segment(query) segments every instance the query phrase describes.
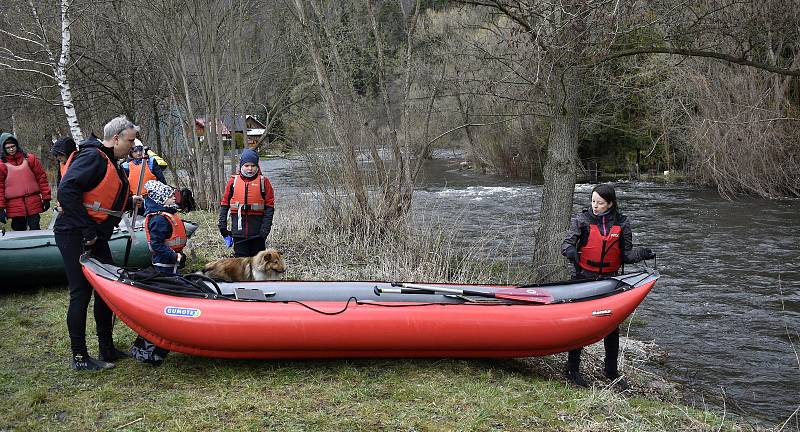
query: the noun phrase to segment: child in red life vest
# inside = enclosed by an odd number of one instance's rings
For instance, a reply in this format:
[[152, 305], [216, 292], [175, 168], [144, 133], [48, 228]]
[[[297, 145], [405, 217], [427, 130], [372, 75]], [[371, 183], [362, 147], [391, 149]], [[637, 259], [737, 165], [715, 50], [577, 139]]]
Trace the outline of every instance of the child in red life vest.
[[144, 188], [148, 192], [145, 198], [145, 217], [144, 224], [146, 236], [151, 253], [153, 266], [162, 273], [178, 274], [177, 270], [185, 265], [185, 256], [182, 252], [188, 239], [183, 221], [177, 212], [178, 208], [175, 202], [174, 190], [169, 186], [156, 180], [151, 180], [145, 183]]
[[[240, 163], [240, 172], [231, 176], [225, 188], [220, 204], [218, 228], [228, 247], [233, 246], [236, 257], [246, 257], [253, 256], [265, 249], [265, 241], [271, 230], [274, 213], [274, 192], [269, 180], [262, 174], [258, 165], [258, 155], [253, 149], [247, 149], [242, 152]], [[228, 229], [228, 219], [232, 221]]]
[[[591, 196], [591, 208], [584, 210], [573, 218], [567, 235], [562, 244], [561, 252], [574, 266], [573, 280], [585, 280], [598, 279], [617, 274], [623, 263], [632, 263], [654, 258], [655, 254], [648, 248], [633, 248], [632, 233], [627, 217], [619, 212], [615, 190], [609, 184], [602, 184], [593, 188]], [[617, 361], [619, 348], [619, 327], [604, 338], [605, 356], [605, 364], [604, 373], [607, 378], [614, 380], [619, 377]], [[578, 386], [586, 387], [587, 383], [579, 372], [581, 348], [568, 352], [567, 378]]]
[[[178, 274], [178, 269], [183, 267], [185, 263], [185, 256], [182, 251], [186, 244], [187, 238], [184, 224], [177, 212], [178, 206], [175, 201], [175, 192], [173, 188], [157, 180], [149, 180], [143, 185], [148, 194], [144, 197], [145, 207], [145, 219], [144, 224], [147, 241], [152, 254], [152, 263], [155, 269], [162, 273], [171, 274]], [[131, 356], [138, 361], [155, 366], [161, 365], [167, 356], [169, 351], [156, 345], [139, 334], [131, 348]]]

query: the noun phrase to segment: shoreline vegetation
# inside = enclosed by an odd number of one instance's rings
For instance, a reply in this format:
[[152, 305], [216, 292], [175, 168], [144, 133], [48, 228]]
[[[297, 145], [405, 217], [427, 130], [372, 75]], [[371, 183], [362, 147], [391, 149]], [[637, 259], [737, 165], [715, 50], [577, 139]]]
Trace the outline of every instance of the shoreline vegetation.
[[[0, 298], [0, 347], [3, 351], [0, 390], [6, 397], [6, 409], [0, 411], [0, 430], [387, 430], [750, 430], [754, 427], [712, 407], [698, 409], [685, 405], [676, 386], [647, 371], [644, 364], [661, 355], [655, 345], [624, 338], [621, 366], [632, 389], [620, 393], [601, 374], [602, 344], [589, 347], [584, 368], [593, 388], [581, 389], [570, 386], [562, 375], [565, 354], [523, 359], [390, 359], [278, 361], [210, 359], [173, 353], [159, 369], [125, 359], [113, 370], [95, 374], [77, 374], [68, 367], [68, 342], [64, 320], [68, 298], [63, 286], [13, 290]], [[489, 257], [457, 245], [455, 231], [433, 220], [414, 224], [403, 222], [391, 227], [363, 227], [330, 229], [318, 215], [311, 199], [301, 196], [280, 204], [269, 243], [285, 252], [289, 279], [387, 280], [516, 283], [526, 280], [526, 270], [495, 261], [490, 266], [473, 264]], [[184, 217], [201, 225], [190, 242], [188, 271], [199, 269], [206, 261], [231, 254], [219, 237], [214, 212], [196, 211]], [[115, 341], [126, 349], [136, 336], [119, 320], [115, 326]], [[96, 353], [92, 319], [87, 326], [91, 353]], [[626, 320], [621, 332], [636, 324]]]

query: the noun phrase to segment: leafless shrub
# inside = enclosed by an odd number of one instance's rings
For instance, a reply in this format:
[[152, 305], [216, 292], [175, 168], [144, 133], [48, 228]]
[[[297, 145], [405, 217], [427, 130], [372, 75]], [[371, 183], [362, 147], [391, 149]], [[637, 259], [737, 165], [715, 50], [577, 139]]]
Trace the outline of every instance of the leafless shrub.
[[713, 62], [696, 60], [687, 62], [681, 67], [675, 68], [662, 92], [662, 111], [670, 113], [673, 123], [665, 127], [665, 132], [679, 137], [690, 154], [686, 164], [687, 175], [698, 184], [716, 187], [721, 195], [731, 197], [741, 194], [753, 194], [765, 197], [800, 196], [800, 117], [796, 108], [789, 104], [788, 81], [772, 77], [765, 72], [750, 68], [732, 67]]
[[701, 183], [715, 185], [723, 196], [732, 196], [739, 193], [752, 193], [767, 197], [775, 197], [783, 195], [800, 196], [800, 119], [788, 108], [787, 93], [775, 91], [776, 82], [768, 78], [764, 72], [739, 68], [734, 69], [715, 65], [710, 76], [692, 75], [690, 83], [698, 90], [697, 111], [689, 116], [689, 143], [698, 157], [691, 160], [688, 172]]
[[[289, 266], [288, 277], [293, 279], [316, 280], [397, 280], [435, 282], [506, 283], [515, 275], [499, 273], [497, 268], [490, 264], [500, 260], [497, 250], [485, 247], [490, 237], [478, 238], [465, 245], [458, 239], [457, 221], [414, 218], [396, 220], [389, 225], [361, 225], [353, 223], [352, 213], [341, 213], [342, 220], [336, 221], [322, 215], [321, 202], [313, 195], [306, 194], [283, 201], [276, 212], [273, 230], [268, 241], [283, 252]], [[216, 229], [216, 213], [198, 210], [187, 217], [201, 225], [189, 243], [190, 269], [199, 268], [207, 261], [231, 255], [232, 250], [226, 248]], [[482, 262], [487, 265], [475, 265]]]
[[546, 149], [547, 126], [535, 117], [525, 116], [510, 122], [479, 130], [480, 143], [479, 148], [484, 159], [492, 172], [506, 177], [529, 178], [541, 178], [544, 161], [544, 153]]

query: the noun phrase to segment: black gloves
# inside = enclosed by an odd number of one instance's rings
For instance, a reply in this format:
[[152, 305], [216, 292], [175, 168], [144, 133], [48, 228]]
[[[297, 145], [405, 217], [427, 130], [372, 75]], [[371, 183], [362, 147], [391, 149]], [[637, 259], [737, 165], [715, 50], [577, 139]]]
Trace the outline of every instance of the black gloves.
[[50, 207], [50, 200], [43, 200], [43, 211], [47, 211]]
[[4, 208], [0, 208], [0, 223], [5, 224], [7, 220], [6, 217], [6, 211]]
[[186, 264], [186, 255], [182, 253], [178, 252], [180, 253], [177, 253], [177, 268], [180, 269], [184, 268]]
[[220, 228], [220, 233], [223, 238], [231, 236], [231, 235], [230, 231], [226, 228]]
[[266, 239], [269, 234], [271, 230], [271, 225], [267, 226], [269, 225], [264, 224], [259, 231], [259, 235], [262, 239]]
[[648, 260], [652, 259], [656, 257], [656, 255], [651, 249], [642, 247], [639, 252], [640, 252], [640, 258], [643, 260]]
[[577, 262], [578, 258], [578, 254], [576, 249], [573, 245], [569, 247], [564, 252], [564, 254], [569, 261], [574, 263]]

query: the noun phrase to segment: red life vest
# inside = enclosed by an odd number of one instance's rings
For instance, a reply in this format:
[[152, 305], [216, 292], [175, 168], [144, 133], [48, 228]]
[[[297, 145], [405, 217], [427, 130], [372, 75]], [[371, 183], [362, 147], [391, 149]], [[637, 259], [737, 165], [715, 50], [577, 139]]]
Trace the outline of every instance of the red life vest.
[[[144, 185], [151, 180], [158, 180], [152, 172], [150, 168], [150, 158], [146, 159], [142, 159], [140, 164], [135, 164], [133, 160], [129, 161], [128, 164], [129, 175], [128, 176], [130, 193], [135, 194], [139, 191], [141, 196], [145, 196], [149, 193], [144, 189]], [[140, 173], [143, 167], [145, 171], [142, 178], [141, 188], [139, 188], [139, 181]]]
[[150, 213], [145, 216], [144, 226], [145, 228], [146, 239], [149, 246], [150, 240], [150, 235], [149, 224], [150, 218], [154, 215], [160, 215], [165, 217], [170, 222], [172, 230], [171, 236], [165, 240], [165, 244], [172, 250], [176, 252], [181, 252], [187, 244], [188, 237], [186, 233], [185, 226], [179, 215], [166, 212], [159, 212], [155, 213]]
[[40, 194], [40, 189], [36, 178], [31, 168], [27, 157], [23, 157], [21, 165], [14, 165], [10, 163], [5, 163], [8, 171], [6, 179], [5, 198], [10, 199], [24, 197], [31, 195], [36, 195]]
[[[95, 222], [100, 223], [104, 221], [110, 216], [121, 217], [124, 211], [128, 196], [128, 191], [124, 190], [124, 186], [122, 181], [117, 174], [116, 167], [112, 161], [103, 151], [98, 148], [97, 150], [107, 162], [106, 171], [104, 177], [96, 187], [89, 191], [83, 193], [82, 198], [83, 204], [86, 208], [89, 215]], [[121, 210], [117, 211], [111, 209], [117, 199], [123, 192], [125, 195]], [[74, 157], [79, 152], [73, 152], [70, 156], [65, 164], [65, 174]]]
[[580, 250], [578, 265], [582, 268], [592, 272], [604, 274], [616, 272], [622, 266], [622, 251], [620, 241], [620, 237], [622, 234], [622, 228], [618, 225], [612, 226], [607, 235], [602, 235], [597, 224], [589, 224], [589, 234], [587, 242]]
[[[63, 178], [67, 170], [67, 164], [66, 162], [58, 164], [60, 165], [59, 167], [61, 178]], [[67, 160], [68, 162], [77, 151], [74, 151], [68, 156]]]
[[[232, 187], [233, 191], [231, 195], [230, 204], [230, 212], [242, 215], [263, 215], [266, 203], [265, 194], [265, 180], [263, 176], [259, 174], [253, 181], [242, 181], [239, 174], [235, 174]], [[252, 187], [255, 185], [260, 185], [260, 187]]]

